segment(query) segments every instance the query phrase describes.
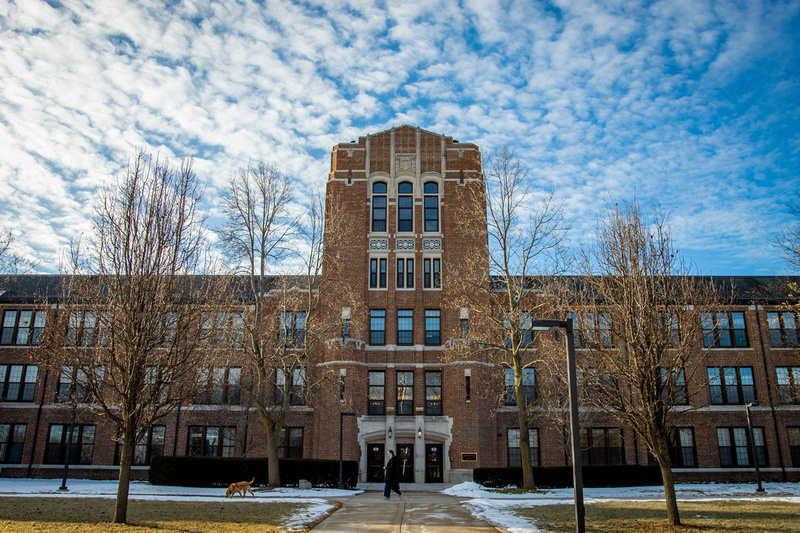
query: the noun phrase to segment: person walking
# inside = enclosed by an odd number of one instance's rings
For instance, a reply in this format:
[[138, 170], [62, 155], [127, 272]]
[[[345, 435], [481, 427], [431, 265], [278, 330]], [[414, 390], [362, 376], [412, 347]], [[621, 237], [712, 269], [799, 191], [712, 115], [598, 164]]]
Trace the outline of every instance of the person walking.
[[399, 465], [394, 455], [393, 450], [388, 451], [389, 460], [384, 468], [385, 472], [385, 487], [384, 492], [385, 500], [390, 500], [391, 491], [393, 490], [399, 495], [400, 499], [403, 499], [403, 494], [399, 488]]

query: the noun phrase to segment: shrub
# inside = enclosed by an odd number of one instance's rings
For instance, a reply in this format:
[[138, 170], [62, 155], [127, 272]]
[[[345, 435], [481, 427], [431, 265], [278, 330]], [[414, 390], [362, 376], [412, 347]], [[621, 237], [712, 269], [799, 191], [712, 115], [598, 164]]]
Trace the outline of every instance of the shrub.
[[[149, 468], [149, 481], [157, 485], [167, 485], [201, 487], [225, 487], [235, 481], [249, 480], [255, 476], [255, 485], [266, 485], [268, 480], [268, 460], [264, 458], [228, 458], [189, 456], [165, 456], [154, 458]], [[279, 466], [282, 486], [297, 486], [300, 479], [306, 479], [315, 486], [337, 486], [339, 461], [333, 460], [307, 459], [280, 459]], [[358, 470], [358, 463], [354, 461], [343, 461], [343, 483], [352, 487], [357, 486]]]
[[[582, 467], [584, 487], [614, 487], [662, 485], [661, 473], [658, 467], [631, 465], [595, 465]], [[497, 488], [511, 486], [521, 487], [523, 483], [522, 468], [478, 468], [473, 471], [474, 481], [486, 487]], [[533, 467], [534, 478], [537, 488], [564, 488], [573, 486], [573, 473], [571, 465], [557, 467]]]

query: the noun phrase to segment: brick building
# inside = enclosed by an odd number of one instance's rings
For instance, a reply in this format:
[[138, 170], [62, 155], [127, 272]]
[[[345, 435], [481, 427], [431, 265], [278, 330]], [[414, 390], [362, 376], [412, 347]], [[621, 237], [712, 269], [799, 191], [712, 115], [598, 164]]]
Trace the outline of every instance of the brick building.
[[[293, 406], [282, 441], [282, 454], [295, 457], [338, 458], [338, 431], [343, 422], [344, 458], [360, 462], [361, 481], [382, 481], [387, 449], [395, 450], [400, 459], [402, 482], [457, 482], [471, 478], [473, 468], [519, 465], [519, 430], [514, 399], [502, 394], [506, 370], [488, 359], [455, 357], [448, 353], [448, 341], [463, 336], [470, 325], [469, 309], [457, 307], [442, 280], [463, 261], [487, 264], [485, 231], [474, 231], [466, 222], [471, 197], [482, 192], [481, 156], [478, 146], [409, 126], [402, 126], [334, 146], [326, 194], [328, 217], [347, 215], [328, 259], [338, 256], [336, 288], [325, 296], [325, 312], [341, 322], [341, 327], [307, 363], [308, 373], [326, 371], [339, 377], [332, 386], [322, 387]], [[745, 404], [750, 403], [757, 453], [765, 479], [800, 480], [800, 354], [797, 312], [780, 306], [788, 301], [788, 292], [775, 289], [777, 278], [735, 278], [738, 300], [722, 309], [707, 338], [706, 382], [679, 423], [673, 452], [676, 480], [752, 480], [754, 460], [750, 453]], [[73, 411], [57, 400], [67, 381], [35, 363], [37, 340], [58, 313], [59, 276], [22, 276], [5, 283], [0, 298], [0, 464], [3, 476], [58, 477], [62, 473], [66, 436]], [[265, 456], [265, 434], [238, 385], [247, 380], [247, 368], [230, 367], [221, 372], [220, 393], [181, 408], [161, 422], [137, 448], [135, 473], [145, 478], [148, 460], [155, 455]], [[89, 414], [77, 412], [72, 476], [115, 478], [118, 448], [113, 427]], [[599, 413], [583, 431], [584, 464], [649, 464], [648, 452], [632, 430]], [[568, 464], [562, 428], [550, 426], [541, 418], [532, 422], [532, 462], [543, 466]], [[525, 394], [535, 399], [538, 384], [532, 377]], [[580, 359], [582, 339], [576, 339]]]

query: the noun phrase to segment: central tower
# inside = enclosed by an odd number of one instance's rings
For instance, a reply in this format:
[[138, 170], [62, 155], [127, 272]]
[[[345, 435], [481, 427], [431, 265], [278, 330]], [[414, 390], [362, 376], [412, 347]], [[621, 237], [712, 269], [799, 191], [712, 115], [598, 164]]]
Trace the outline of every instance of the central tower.
[[481, 261], [486, 252], [485, 218], [482, 232], [466, 221], [475, 219], [475, 197], [483, 193], [481, 158], [479, 147], [415, 127], [404, 125], [334, 146], [326, 195], [326, 217], [335, 232], [326, 251], [326, 268], [335, 269], [336, 286], [330, 313], [342, 312], [342, 341], [329, 344], [324, 364], [337, 369], [345, 393], [330, 414], [334, 419], [337, 407], [357, 414], [358, 428], [351, 435], [360, 445], [361, 467], [365, 481], [382, 481], [386, 450], [393, 449], [401, 461], [401, 482], [453, 482], [454, 470], [473, 465], [454, 465], [454, 452], [463, 447], [474, 452], [480, 444], [465, 430], [470, 418], [462, 416], [469, 406], [468, 389], [472, 371], [471, 365], [449, 363], [443, 355], [448, 339], [460, 337], [469, 320], [468, 310], [451, 307], [447, 292], [446, 275], [461, 261]]

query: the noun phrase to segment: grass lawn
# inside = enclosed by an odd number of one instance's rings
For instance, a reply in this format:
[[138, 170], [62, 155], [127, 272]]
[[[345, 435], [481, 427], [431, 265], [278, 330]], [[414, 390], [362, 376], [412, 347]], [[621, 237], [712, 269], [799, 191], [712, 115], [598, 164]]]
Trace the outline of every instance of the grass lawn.
[[284, 531], [280, 526], [291, 518], [295, 512], [304, 510], [305, 504], [277, 503], [267, 501], [219, 502], [187, 502], [130, 500], [128, 510], [128, 525], [112, 524], [115, 499], [91, 498], [23, 497], [1, 497], [0, 502], [0, 532], [41, 532], [64, 533], [108, 531], [122, 533], [166, 533], [181, 532], [204, 533], [240, 533], [273, 532]]
[[[611, 502], [595, 503], [586, 506], [586, 532], [643, 533], [651, 531], [689, 533], [693, 532], [712, 533], [747, 533], [800, 532], [800, 512], [797, 503], [762, 501], [748, 501], [730, 500], [709, 502], [678, 502], [682, 526], [672, 526], [667, 523], [665, 502]], [[573, 505], [546, 505], [515, 510], [520, 514], [534, 520], [541, 529], [558, 532], [575, 530]]]

